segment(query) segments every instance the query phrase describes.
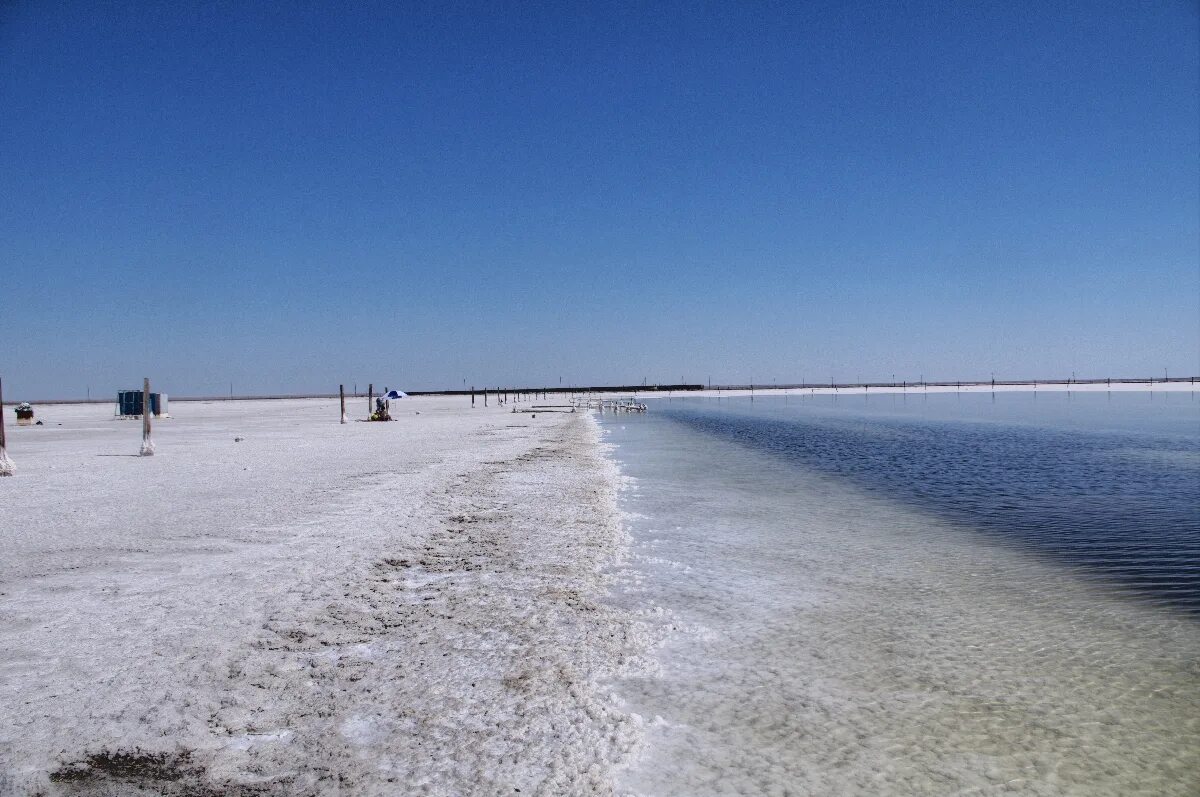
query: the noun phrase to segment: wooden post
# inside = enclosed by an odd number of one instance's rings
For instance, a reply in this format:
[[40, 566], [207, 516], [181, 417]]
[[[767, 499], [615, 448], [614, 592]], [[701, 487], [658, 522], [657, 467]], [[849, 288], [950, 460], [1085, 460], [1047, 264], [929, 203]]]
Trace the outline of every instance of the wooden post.
[[475, 387], [471, 385], [471, 405], [473, 409], [475, 406]]
[[143, 395], [143, 432], [144, 438], [149, 437], [151, 433], [151, 419], [150, 392], [150, 386], [148, 377], [144, 378]]
[[2, 382], [0, 382], [0, 477], [13, 475], [15, 469], [12, 461], [8, 458], [6, 450], [6, 441], [4, 423], [4, 410], [2, 392]]
[[368, 392], [368, 421], [374, 413], [373, 404], [373, 383], [369, 383]]
[[153, 456], [155, 447], [151, 437], [151, 415], [150, 392], [150, 383], [148, 378], [144, 378], [143, 393], [143, 439], [140, 451], [140, 456]]
[[345, 399], [344, 384], [339, 384], [340, 410], [340, 424], [347, 424], [346, 404]]
[[488, 407], [488, 392], [486, 386], [483, 390], [484, 407]]

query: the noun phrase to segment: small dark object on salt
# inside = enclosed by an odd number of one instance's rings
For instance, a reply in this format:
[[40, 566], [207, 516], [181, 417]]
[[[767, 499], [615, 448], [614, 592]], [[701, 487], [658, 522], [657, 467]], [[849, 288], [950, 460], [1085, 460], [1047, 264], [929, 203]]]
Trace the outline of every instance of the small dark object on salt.
[[241, 442], [245, 439], [242, 437], [235, 437], [234, 440], [234, 442]]
[[44, 425], [43, 421], [39, 420], [34, 424], [39, 426]]

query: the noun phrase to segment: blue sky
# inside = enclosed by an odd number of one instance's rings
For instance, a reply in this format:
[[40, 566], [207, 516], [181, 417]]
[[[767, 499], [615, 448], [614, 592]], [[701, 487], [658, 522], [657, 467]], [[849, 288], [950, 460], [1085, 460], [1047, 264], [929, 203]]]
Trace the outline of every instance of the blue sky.
[[0, 369], [10, 398], [103, 395], [148, 375], [172, 394], [326, 391], [345, 381], [425, 388], [506, 384], [830, 379], [945, 377], [1200, 374], [1200, 14], [1195, 3], [874, 3], [484, 4], [126, 3], [17, 2], [0, 5], [0, 336]]

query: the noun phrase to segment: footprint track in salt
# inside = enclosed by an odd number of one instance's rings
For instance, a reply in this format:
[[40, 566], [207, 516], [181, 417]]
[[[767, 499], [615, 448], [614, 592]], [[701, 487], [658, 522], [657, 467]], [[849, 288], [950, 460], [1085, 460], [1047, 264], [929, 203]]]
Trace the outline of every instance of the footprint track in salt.
[[[596, 518], [585, 508], [597, 499], [560, 500], [552, 535], [535, 533], [547, 521], [511, 499], [514, 479], [532, 487], [564, 480], [533, 469], [562, 467], [565, 438], [508, 461], [512, 467], [455, 476], [453, 488], [432, 502], [445, 520], [419, 543], [374, 562], [366, 578], [334, 599], [307, 626], [317, 633], [301, 636], [273, 628], [269, 649], [291, 654], [293, 668], [282, 671], [274, 660], [257, 681], [307, 679], [309, 699], [332, 717], [352, 717], [292, 743], [317, 754], [339, 751], [338, 759], [371, 759], [382, 789], [403, 782], [409, 793], [494, 793], [519, 788], [525, 793], [604, 793], [609, 787], [608, 767], [636, 742], [636, 724], [611, 703], [597, 697], [595, 683], [615, 667], [608, 659], [630, 638], [607, 629], [623, 621], [598, 603], [605, 546], [589, 559], [585, 550]], [[249, 711], [256, 725], [285, 727], [290, 724], [274, 699]], [[559, 579], [579, 574], [580, 560], [589, 574], [577, 588], [563, 588]], [[582, 479], [572, 492], [592, 491], [590, 479]], [[335, 649], [337, 656], [314, 658], [307, 653]], [[614, 641], [606, 649], [596, 641], [606, 637]]]

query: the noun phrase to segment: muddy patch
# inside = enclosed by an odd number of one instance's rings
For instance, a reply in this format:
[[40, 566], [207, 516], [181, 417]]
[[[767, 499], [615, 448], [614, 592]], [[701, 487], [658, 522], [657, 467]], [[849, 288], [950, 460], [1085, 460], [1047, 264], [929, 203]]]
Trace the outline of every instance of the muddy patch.
[[266, 793], [253, 787], [217, 785], [208, 781], [205, 768], [194, 761], [190, 751], [152, 751], [135, 748], [131, 750], [103, 750], [88, 754], [79, 760], [64, 764], [48, 775], [54, 794], [99, 797], [103, 795], [161, 795], [165, 797], [247, 797]]

